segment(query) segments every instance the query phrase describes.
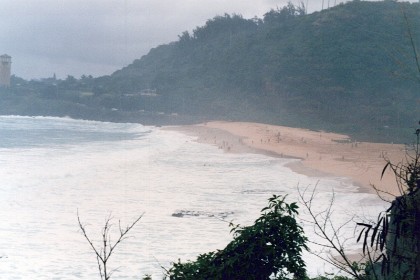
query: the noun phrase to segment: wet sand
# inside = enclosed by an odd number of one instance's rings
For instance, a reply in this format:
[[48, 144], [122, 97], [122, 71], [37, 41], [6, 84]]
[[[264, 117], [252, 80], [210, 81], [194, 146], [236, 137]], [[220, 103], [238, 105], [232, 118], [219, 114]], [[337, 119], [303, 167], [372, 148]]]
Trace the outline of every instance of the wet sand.
[[310, 176], [335, 176], [348, 178], [353, 181], [355, 185], [360, 186], [359, 191], [375, 193], [373, 186], [381, 190], [399, 196], [399, 191], [393, 174], [390, 170], [386, 171], [381, 180], [381, 173], [386, 163], [385, 158], [390, 159], [394, 164], [403, 160], [405, 156], [405, 149], [404, 145], [362, 142], [354, 142], [348, 136], [340, 134], [296, 128], [255, 123], [239, 122], [224, 122], [218, 121], [194, 125], [171, 127], [165, 128], [182, 132], [199, 137], [197, 141], [214, 145], [227, 152], [242, 153], [260, 153], [278, 157], [297, 158], [301, 160], [288, 165], [293, 171]]

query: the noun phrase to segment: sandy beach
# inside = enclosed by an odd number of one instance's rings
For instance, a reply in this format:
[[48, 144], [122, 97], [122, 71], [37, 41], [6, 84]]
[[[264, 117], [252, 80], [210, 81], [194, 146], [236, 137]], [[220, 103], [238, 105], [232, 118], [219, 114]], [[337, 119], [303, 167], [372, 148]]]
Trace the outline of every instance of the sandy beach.
[[361, 142], [355, 142], [345, 135], [326, 132], [256, 123], [215, 121], [197, 125], [170, 127], [169, 129], [183, 132], [198, 137], [197, 141], [214, 145], [227, 152], [241, 153], [242, 152], [261, 153], [279, 157], [297, 158], [302, 160], [287, 166], [296, 172], [310, 176], [335, 176], [348, 178], [353, 181], [355, 185], [360, 186], [358, 191], [376, 193], [372, 185], [381, 190], [395, 195], [399, 195], [394, 175], [390, 170], [386, 171], [381, 180], [381, 174], [386, 162], [384, 157], [389, 159], [396, 164], [405, 158], [405, 145]]

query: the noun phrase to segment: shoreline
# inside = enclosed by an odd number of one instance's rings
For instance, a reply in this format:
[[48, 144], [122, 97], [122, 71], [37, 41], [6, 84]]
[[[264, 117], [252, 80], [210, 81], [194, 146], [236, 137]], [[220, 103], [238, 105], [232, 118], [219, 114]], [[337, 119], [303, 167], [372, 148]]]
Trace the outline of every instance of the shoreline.
[[274, 157], [299, 159], [300, 160], [285, 165], [295, 172], [312, 177], [342, 177], [351, 180], [361, 193], [376, 193], [372, 185], [380, 190], [396, 196], [400, 195], [394, 175], [390, 170], [386, 171], [381, 180], [381, 173], [386, 163], [385, 157], [395, 163], [401, 162], [405, 156], [405, 145], [364, 142], [354, 142], [346, 135], [321, 131], [312, 131], [307, 129], [295, 128], [257, 123], [213, 121], [195, 125], [166, 126], [165, 129], [178, 131], [196, 137], [198, 142], [214, 145], [228, 153], [257, 153]]

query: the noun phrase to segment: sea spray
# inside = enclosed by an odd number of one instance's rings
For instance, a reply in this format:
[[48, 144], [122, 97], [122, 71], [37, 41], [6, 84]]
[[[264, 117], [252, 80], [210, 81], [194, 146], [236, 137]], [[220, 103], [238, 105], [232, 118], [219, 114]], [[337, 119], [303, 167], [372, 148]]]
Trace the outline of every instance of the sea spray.
[[[116, 225], [120, 219], [123, 226], [130, 223], [135, 217], [144, 212], [143, 217], [112, 258], [110, 266], [118, 269], [112, 279], [136, 279], [143, 274], [151, 274], [157, 279], [161, 279], [162, 271], [160, 265], [168, 267], [171, 261], [192, 259], [199, 254], [223, 248], [231, 239], [228, 222], [232, 221], [244, 225], [251, 224], [259, 215], [260, 210], [272, 194], [290, 194], [288, 199], [297, 201], [296, 186], [317, 186], [320, 209], [328, 203], [334, 188], [336, 194], [337, 224], [346, 220], [350, 214], [368, 215], [377, 213], [383, 204], [373, 195], [358, 193], [355, 187], [343, 178], [323, 178], [309, 177], [292, 172], [285, 165], [294, 159], [274, 158], [257, 154], [235, 154], [225, 153], [214, 146], [196, 143], [195, 138], [176, 132], [134, 124], [105, 123], [56, 118], [0, 117], [0, 136], [7, 130], [8, 138], [0, 138], [0, 179], [0, 200], [2, 207], [0, 214], [0, 256], [0, 279], [94, 279], [98, 277], [96, 259], [78, 228], [76, 213], [77, 209], [94, 241], [99, 240], [101, 227], [110, 214]], [[323, 264], [316, 259], [309, 259], [308, 270], [315, 275]], [[306, 226], [305, 231], [308, 236], [313, 236], [313, 229]], [[177, 218], [176, 213], [195, 213]]]

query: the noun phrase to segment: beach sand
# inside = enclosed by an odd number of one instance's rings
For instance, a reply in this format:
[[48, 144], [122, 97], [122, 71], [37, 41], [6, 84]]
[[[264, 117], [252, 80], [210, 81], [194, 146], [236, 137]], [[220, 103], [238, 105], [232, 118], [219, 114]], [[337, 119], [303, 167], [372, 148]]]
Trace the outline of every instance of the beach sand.
[[197, 141], [214, 145], [227, 152], [242, 153], [260, 153], [278, 157], [297, 158], [301, 160], [288, 165], [293, 171], [310, 176], [330, 176], [350, 178], [361, 192], [376, 193], [372, 185], [380, 190], [396, 195], [400, 195], [394, 175], [390, 170], [386, 171], [381, 180], [381, 174], [386, 162], [384, 158], [388, 158], [393, 163], [401, 162], [405, 157], [405, 145], [361, 142], [353, 142], [348, 136], [334, 133], [256, 123], [215, 121], [202, 124], [166, 128], [179, 131], [198, 137]]

